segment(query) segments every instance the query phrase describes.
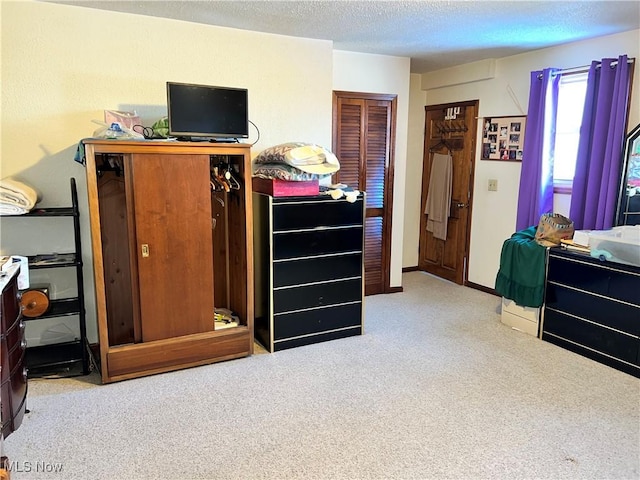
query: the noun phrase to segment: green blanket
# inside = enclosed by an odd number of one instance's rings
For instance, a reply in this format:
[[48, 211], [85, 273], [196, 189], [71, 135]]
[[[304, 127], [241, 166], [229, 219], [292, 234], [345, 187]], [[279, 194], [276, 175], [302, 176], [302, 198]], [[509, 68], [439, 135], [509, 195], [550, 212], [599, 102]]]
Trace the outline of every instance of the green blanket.
[[505, 241], [502, 248], [499, 271], [496, 278], [495, 287], [496, 292], [506, 298], [515, 301], [518, 305], [528, 307], [538, 307], [542, 305], [544, 293], [546, 248], [535, 242], [536, 225], [514, 233], [511, 238]]

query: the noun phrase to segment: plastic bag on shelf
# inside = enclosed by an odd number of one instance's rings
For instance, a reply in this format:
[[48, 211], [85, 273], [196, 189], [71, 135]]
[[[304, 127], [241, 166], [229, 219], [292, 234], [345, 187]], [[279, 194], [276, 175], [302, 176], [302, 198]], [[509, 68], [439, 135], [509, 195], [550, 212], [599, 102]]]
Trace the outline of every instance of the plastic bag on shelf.
[[117, 122], [113, 122], [109, 124], [105, 124], [101, 122], [95, 121], [94, 122], [103, 125], [95, 131], [94, 130], [93, 138], [102, 138], [124, 140], [138, 140], [145, 139], [143, 135], [131, 129], [124, 126]]
[[164, 117], [153, 123], [152, 128], [154, 137], [169, 138], [169, 128], [168, 117]]
[[113, 123], [118, 123], [122, 126], [132, 130], [135, 125], [140, 125], [141, 123], [140, 117], [134, 112], [121, 111], [109, 110], [104, 110], [104, 122], [106, 125], [110, 125]]
[[45, 345], [69, 342], [76, 340], [78, 337], [68, 325], [64, 323], [58, 323], [58, 324], [51, 326], [41, 333], [40, 340], [40, 345]]

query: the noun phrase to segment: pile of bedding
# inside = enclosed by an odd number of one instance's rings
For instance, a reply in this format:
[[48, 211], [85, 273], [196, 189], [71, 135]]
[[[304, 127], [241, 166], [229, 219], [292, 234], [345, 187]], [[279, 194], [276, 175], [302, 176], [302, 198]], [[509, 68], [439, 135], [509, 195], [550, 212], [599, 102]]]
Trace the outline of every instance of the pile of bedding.
[[340, 165], [336, 156], [329, 150], [319, 145], [303, 142], [288, 142], [265, 149], [253, 160], [254, 168], [253, 175], [257, 177], [290, 181], [305, 181], [316, 180], [330, 175], [340, 170]]

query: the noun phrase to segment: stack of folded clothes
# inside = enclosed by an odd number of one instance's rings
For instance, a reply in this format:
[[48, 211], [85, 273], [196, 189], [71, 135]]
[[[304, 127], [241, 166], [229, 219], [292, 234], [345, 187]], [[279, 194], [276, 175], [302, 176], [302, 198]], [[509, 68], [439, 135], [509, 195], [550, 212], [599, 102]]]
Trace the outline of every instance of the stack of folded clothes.
[[0, 215], [20, 215], [28, 213], [36, 204], [40, 199], [37, 191], [30, 186], [22, 182], [9, 178], [0, 179]]

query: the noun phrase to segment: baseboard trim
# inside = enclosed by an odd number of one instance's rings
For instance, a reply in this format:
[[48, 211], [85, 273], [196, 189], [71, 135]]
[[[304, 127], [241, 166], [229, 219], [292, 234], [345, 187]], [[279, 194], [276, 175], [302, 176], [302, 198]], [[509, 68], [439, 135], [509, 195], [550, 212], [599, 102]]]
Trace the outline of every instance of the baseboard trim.
[[[484, 285], [477, 284], [473, 282], [465, 281], [464, 286], [478, 290], [500, 297], [501, 295], [496, 292], [495, 289], [483, 286]], [[417, 271], [421, 271], [418, 266], [413, 266], [409, 267], [402, 267], [402, 273]], [[402, 291], [402, 287], [392, 287], [401, 289], [398, 291]], [[389, 293], [394, 293], [390, 291]]]
[[497, 293], [495, 289], [487, 287], [486, 287], [482, 285], [467, 281], [465, 284], [465, 286], [491, 294], [500, 297], [501, 295]]
[[410, 267], [403, 267], [402, 270], [403, 273], [416, 271], [420, 271], [419, 270], [418, 266], [414, 266]]
[[386, 293], [402, 293], [403, 291], [403, 287], [401, 286], [397, 286], [399, 287], [389, 287], [389, 288]]

